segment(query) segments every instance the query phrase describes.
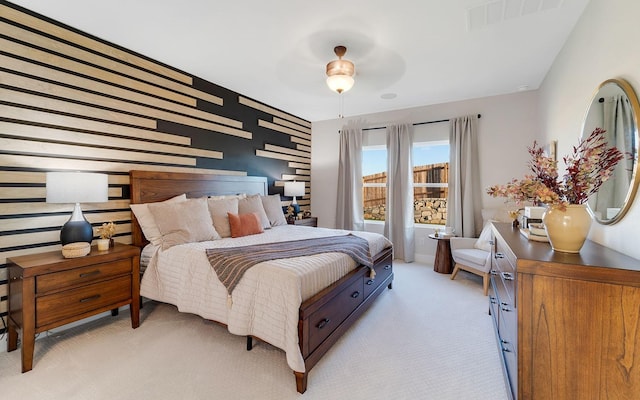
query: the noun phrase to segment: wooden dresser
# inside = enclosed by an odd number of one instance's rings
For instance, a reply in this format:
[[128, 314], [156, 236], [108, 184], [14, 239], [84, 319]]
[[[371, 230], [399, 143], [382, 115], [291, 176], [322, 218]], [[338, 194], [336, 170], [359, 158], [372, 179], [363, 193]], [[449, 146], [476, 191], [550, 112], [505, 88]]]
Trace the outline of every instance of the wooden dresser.
[[493, 234], [490, 308], [503, 361], [506, 382], [512, 398], [522, 400], [605, 399], [640, 399], [640, 260], [634, 259], [590, 241], [586, 242], [579, 254], [554, 252], [548, 243], [530, 242], [508, 224], [493, 225]]

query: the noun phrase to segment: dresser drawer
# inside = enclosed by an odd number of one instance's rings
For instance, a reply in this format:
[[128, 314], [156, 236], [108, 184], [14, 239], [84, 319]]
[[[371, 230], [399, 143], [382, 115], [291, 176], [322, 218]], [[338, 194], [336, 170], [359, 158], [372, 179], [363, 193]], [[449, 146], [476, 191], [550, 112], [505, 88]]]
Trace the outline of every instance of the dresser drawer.
[[97, 264], [85, 267], [53, 273], [41, 275], [36, 277], [36, 293], [41, 294], [63, 289], [67, 289], [95, 282], [131, 272], [132, 265], [130, 259], [124, 259], [113, 262]]
[[495, 251], [497, 252], [494, 255], [494, 262], [496, 269], [500, 272], [508, 273], [512, 274], [515, 273], [515, 269], [512, 263], [508, 259], [504, 252]]
[[36, 328], [40, 328], [53, 323], [57, 326], [64, 324], [67, 319], [93, 310], [131, 300], [132, 292], [132, 285], [131, 276], [124, 276], [109, 280], [83, 286], [77, 288], [37, 297], [36, 302]]
[[496, 286], [495, 281], [496, 278], [492, 275], [490, 279], [490, 284], [488, 296], [489, 302], [489, 311], [493, 321], [496, 332], [498, 331], [499, 321], [499, 298], [496, 291], [495, 286]]
[[501, 348], [502, 356], [505, 366], [505, 370], [509, 384], [508, 390], [512, 392], [510, 398], [517, 398], [516, 394], [517, 392], [517, 356], [516, 349], [517, 347], [515, 342], [512, 342], [506, 339], [501, 339]]
[[323, 342], [358, 305], [360, 305], [365, 297], [363, 291], [363, 280], [359, 279], [339, 293], [333, 300], [320, 309], [311, 314], [309, 318], [309, 346], [310, 352]]
[[364, 281], [364, 298], [368, 297], [374, 290], [392, 274], [392, 262], [391, 258], [387, 258], [379, 262], [374, 265], [375, 276], [372, 280], [370, 277], [370, 273], [365, 274]]

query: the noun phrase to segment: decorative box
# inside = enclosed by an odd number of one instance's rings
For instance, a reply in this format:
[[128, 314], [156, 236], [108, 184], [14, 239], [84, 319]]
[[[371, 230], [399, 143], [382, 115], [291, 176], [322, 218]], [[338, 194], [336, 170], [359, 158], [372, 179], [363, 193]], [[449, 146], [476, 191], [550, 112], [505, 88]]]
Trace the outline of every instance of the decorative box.
[[545, 207], [541, 207], [525, 206], [524, 209], [524, 216], [530, 219], [542, 219], [543, 214], [546, 209]]

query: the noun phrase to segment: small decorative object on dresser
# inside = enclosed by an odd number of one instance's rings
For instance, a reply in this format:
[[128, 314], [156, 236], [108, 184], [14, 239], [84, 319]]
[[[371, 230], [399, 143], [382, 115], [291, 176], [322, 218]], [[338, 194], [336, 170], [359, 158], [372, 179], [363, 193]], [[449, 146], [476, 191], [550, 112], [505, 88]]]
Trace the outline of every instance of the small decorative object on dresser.
[[66, 259], [57, 251], [7, 258], [9, 284], [8, 301], [8, 351], [16, 351], [18, 344], [18, 330], [22, 331], [22, 373], [32, 369], [35, 338], [36, 334], [103, 312], [111, 310], [114, 315], [118, 307], [130, 305], [131, 321], [132, 329], [139, 326], [140, 287], [139, 262], [140, 251], [137, 247], [119, 244], [105, 251], [97, 252], [95, 246], [86, 257]]

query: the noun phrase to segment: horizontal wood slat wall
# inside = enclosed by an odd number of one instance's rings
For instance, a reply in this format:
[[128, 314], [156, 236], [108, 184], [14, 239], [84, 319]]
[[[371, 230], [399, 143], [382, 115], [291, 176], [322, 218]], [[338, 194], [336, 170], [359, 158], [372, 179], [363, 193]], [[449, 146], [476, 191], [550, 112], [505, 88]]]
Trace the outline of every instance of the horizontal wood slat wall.
[[[129, 171], [133, 169], [221, 174], [267, 176], [271, 193], [283, 194], [284, 181], [290, 180], [305, 181], [306, 194], [297, 202], [307, 210], [310, 203], [311, 122], [307, 121], [80, 31], [5, 1], [0, 1], [0, 318], [6, 318], [7, 274], [6, 261], [8, 257], [60, 249], [59, 236], [60, 226], [69, 218], [73, 204], [46, 204], [45, 177], [47, 171], [77, 170], [107, 173], [109, 178], [109, 202], [82, 205], [84, 214], [96, 230], [104, 222], [113, 221], [116, 225], [116, 241], [131, 244], [131, 214], [129, 206]], [[283, 206], [291, 200], [283, 199]]]

